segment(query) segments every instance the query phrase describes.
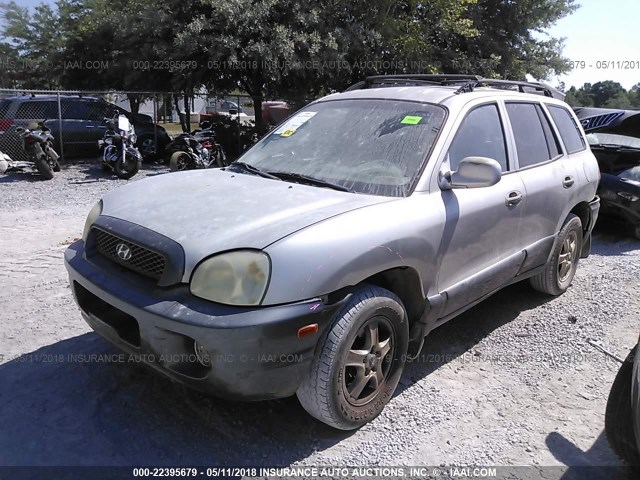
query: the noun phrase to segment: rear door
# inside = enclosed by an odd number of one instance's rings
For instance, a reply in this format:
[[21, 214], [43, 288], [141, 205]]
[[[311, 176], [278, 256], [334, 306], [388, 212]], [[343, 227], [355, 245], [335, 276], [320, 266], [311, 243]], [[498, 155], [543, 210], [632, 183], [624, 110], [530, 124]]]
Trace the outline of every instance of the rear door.
[[521, 231], [523, 215], [527, 200], [520, 175], [513, 170], [500, 106], [493, 102], [473, 107], [466, 114], [455, 134], [440, 169], [455, 171], [463, 157], [478, 156], [493, 158], [501, 165], [503, 173], [501, 180], [491, 187], [445, 190], [440, 192], [446, 217], [443, 237], [440, 249], [442, 258], [438, 276], [438, 291], [446, 295], [446, 303], [441, 316], [446, 316], [505, 285], [516, 275], [524, 259]]
[[526, 220], [522, 226], [522, 234], [528, 253], [525, 268], [531, 268], [545, 263], [559, 229], [565, 217], [567, 209], [576, 193], [579, 182], [579, 172], [576, 167], [564, 153], [554, 128], [545, 110], [540, 103], [534, 102], [507, 101], [505, 106], [515, 145], [517, 168], [524, 183], [527, 200], [525, 215]]

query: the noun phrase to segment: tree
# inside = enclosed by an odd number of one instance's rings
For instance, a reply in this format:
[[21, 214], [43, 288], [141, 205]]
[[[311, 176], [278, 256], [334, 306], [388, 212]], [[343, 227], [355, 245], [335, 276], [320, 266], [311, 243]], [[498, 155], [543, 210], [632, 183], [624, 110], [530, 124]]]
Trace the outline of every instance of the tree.
[[599, 108], [604, 107], [615, 98], [617, 98], [616, 102], [623, 102], [628, 103], [628, 99], [624, 102], [621, 97], [626, 97], [627, 93], [620, 83], [608, 80], [602, 82], [598, 82], [592, 85], [589, 91], [589, 94], [593, 99], [594, 106]]

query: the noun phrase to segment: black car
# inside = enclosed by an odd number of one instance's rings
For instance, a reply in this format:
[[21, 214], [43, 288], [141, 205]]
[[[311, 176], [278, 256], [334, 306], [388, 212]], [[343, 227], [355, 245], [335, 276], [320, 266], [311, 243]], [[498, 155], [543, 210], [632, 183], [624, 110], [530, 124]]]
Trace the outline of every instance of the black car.
[[601, 172], [601, 179], [598, 192], [601, 200], [600, 216], [620, 223], [640, 240], [640, 111], [591, 108], [576, 108], [575, 111], [582, 124], [592, 151], [598, 160]]
[[609, 443], [616, 454], [631, 465], [640, 466], [640, 348], [637, 344], [631, 351], [618, 372], [611, 389], [606, 408], [605, 423], [605, 429]]
[[151, 157], [154, 153], [162, 151], [171, 140], [164, 128], [155, 124], [150, 116], [141, 114], [134, 114], [102, 99], [95, 97], [61, 96], [59, 109], [57, 95], [38, 95], [36, 96], [16, 96], [0, 99], [0, 150], [7, 154], [14, 160], [23, 160], [24, 153], [16, 131], [16, 127], [24, 127], [35, 120], [47, 120], [46, 124], [56, 139], [55, 149], [59, 152], [63, 152], [65, 157], [94, 156], [98, 154], [98, 141], [103, 137], [106, 127], [105, 118], [113, 118], [121, 114], [127, 116], [134, 127], [138, 139], [136, 145], [145, 158]]

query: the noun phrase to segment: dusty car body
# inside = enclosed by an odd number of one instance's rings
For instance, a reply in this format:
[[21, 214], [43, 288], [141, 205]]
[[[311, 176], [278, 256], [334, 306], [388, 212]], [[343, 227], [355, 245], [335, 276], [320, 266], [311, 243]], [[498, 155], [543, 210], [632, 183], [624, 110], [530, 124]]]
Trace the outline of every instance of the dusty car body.
[[598, 167], [573, 113], [565, 103], [551, 97], [493, 88], [475, 77], [373, 78], [363, 86], [316, 101], [281, 124], [231, 166], [218, 170], [185, 172], [139, 181], [106, 195], [89, 213], [82, 239], [69, 247], [64, 256], [72, 288], [86, 322], [104, 338], [174, 379], [222, 397], [257, 400], [296, 395], [312, 415], [335, 428], [353, 429], [373, 419], [392, 397], [407, 356], [418, 354], [427, 333], [507, 285], [527, 278], [540, 291], [559, 296], [570, 286], [579, 258], [589, 255], [591, 231], [598, 215]]
[[637, 238], [640, 239], [640, 111], [587, 108], [576, 108], [576, 113], [582, 124], [592, 151], [598, 160], [601, 172], [601, 180], [598, 191], [601, 201], [601, 212], [603, 216], [619, 223]]

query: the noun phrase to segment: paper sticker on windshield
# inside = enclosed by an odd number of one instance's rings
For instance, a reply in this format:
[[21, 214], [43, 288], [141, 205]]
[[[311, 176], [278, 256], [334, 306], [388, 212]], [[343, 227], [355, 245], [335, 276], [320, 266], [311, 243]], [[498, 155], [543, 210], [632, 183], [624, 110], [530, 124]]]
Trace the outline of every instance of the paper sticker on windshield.
[[407, 115], [401, 120], [401, 124], [412, 125], [417, 125], [422, 120], [422, 116], [415, 116]]
[[283, 137], [288, 137], [294, 134], [300, 126], [301, 126], [318, 113], [316, 112], [301, 112], [290, 119], [277, 129], [273, 134], [278, 134]]

